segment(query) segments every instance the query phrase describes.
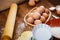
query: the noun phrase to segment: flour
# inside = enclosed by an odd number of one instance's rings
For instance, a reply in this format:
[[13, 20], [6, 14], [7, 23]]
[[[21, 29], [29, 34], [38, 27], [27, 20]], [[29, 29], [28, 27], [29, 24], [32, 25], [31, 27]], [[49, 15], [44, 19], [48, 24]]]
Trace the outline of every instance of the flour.
[[57, 38], [60, 38], [60, 27], [53, 27], [52, 30], [53, 36]]

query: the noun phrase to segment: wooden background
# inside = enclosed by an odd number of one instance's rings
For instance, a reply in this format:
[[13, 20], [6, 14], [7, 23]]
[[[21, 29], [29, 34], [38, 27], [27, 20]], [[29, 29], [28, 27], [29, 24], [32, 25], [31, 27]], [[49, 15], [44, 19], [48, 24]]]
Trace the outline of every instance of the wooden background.
[[[21, 4], [18, 4], [18, 10], [16, 20], [14, 32], [13, 39], [11, 40], [16, 40], [22, 32], [28, 30], [32, 30], [32, 27], [28, 26], [24, 23], [24, 19], [23, 21], [25, 15], [33, 8], [37, 6], [43, 5], [48, 8], [52, 6], [55, 6], [60, 4], [60, 0], [42, 0], [38, 3], [36, 3], [36, 6], [32, 7], [31, 8], [28, 4], [28, 2], [25, 2]], [[0, 11], [0, 38], [1, 40], [1, 36], [3, 32], [7, 18], [9, 11], [9, 9], [2, 11]], [[53, 40], [60, 40], [60, 39], [58, 39], [54, 37], [53, 36]], [[23, 28], [21, 30], [21, 25]], [[25, 28], [24, 29], [24, 27], [25, 27]]]

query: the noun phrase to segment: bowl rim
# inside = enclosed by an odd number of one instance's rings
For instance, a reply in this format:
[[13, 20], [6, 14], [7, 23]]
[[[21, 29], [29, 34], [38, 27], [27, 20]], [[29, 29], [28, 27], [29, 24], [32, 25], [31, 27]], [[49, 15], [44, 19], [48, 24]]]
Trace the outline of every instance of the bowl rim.
[[[35, 25], [27, 22], [26, 19], [26, 18], [28, 15], [29, 14], [34, 10], [38, 8], [36, 7], [35, 7], [32, 9], [25, 15], [24, 20], [25, 23], [33, 27], [35, 26]], [[46, 24], [48, 22], [52, 15], [51, 11], [49, 9], [49, 16], [45, 22]]]

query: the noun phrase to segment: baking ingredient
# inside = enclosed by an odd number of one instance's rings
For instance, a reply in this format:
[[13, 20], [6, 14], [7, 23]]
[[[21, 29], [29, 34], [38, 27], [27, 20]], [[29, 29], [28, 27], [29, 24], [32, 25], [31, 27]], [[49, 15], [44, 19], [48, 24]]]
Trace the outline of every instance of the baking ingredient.
[[58, 5], [57, 7], [56, 5], [56, 10], [58, 15], [60, 15], [60, 5]]
[[48, 13], [49, 13], [49, 11], [46, 7], [45, 12]]
[[15, 21], [17, 12], [17, 4], [13, 3], [11, 6], [8, 16], [7, 21], [5, 25], [5, 28], [2, 36], [2, 40], [12, 40], [14, 28]]
[[40, 13], [41, 13], [43, 12], [40, 12], [41, 8], [40, 9], [39, 7], [35, 10]]
[[36, 24], [40, 24], [43, 23], [39, 20], [36, 20], [35, 19], [34, 24], [38, 25]]
[[60, 15], [60, 10], [57, 10], [57, 14]]
[[52, 27], [52, 29], [51, 29], [54, 37], [59, 38], [60, 40], [60, 27]]
[[35, 20], [31, 17], [28, 17], [27, 20], [28, 23], [33, 23], [34, 21]]
[[35, 4], [34, 0], [29, 0], [29, 3], [27, 3], [31, 6], [34, 6]]
[[22, 33], [20, 37], [19, 35], [19, 38], [16, 40], [31, 40], [29, 39], [33, 36], [32, 31], [26, 31]]
[[43, 13], [45, 11], [45, 7], [43, 6], [38, 7], [36, 10], [38, 11], [36, 12]]
[[44, 6], [40, 6], [42, 12], [46, 11], [45, 10], [45, 7]]
[[27, 16], [32, 17], [33, 17], [33, 15], [35, 14], [31, 13]]
[[[31, 11], [30, 11], [30, 13], [28, 14], [28, 16], [27, 16], [27, 21], [28, 23], [32, 24], [32, 25], [35, 24], [36, 25], [36, 24], [46, 23], [47, 21], [50, 17], [49, 16], [50, 14], [49, 14], [49, 9], [45, 8], [44, 6], [37, 7]], [[48, 18], [49, 17], [49, 18]]]
[[19, 22], [18, 26], [17, 24], [16, 33], [15, 31], [16, 35], [14, 36], [18, 37], [20, 34], [21, 36], [21, 34], [24, 30], [26, 27], [25, 28], [26, 24], [23, 22]]
[[40, 20], [43, 22], [47, 21], [45, 20], [47, 19], [43, 16], [41, 16]]
[[39, 2], [39, 0], [34, 0], [37, 2]]
[[49, 10], [54, 11], [56, 8], [57, 7], [50, 7]]
[[43, 15], [46, 19], [48, 16], [48, 14], [47, 13], [43, 13], [42, 17]]
[[33, 17], [35, 19], [39, 19], [41, 15], [37, 12], [34, 12]]
[[56, 10], [60, 10], [60, 5], [57, 5], [56, 8]]
[[45, 10], [45, 7], [43, 6], [41, 6], [39, 7]]

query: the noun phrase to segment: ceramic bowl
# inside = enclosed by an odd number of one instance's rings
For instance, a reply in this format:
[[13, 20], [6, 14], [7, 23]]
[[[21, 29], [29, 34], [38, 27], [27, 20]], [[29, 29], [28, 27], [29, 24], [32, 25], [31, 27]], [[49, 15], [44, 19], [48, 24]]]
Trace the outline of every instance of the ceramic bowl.
[[60, 39], [60, 19], [53, 19], [49, 21], [45, 24], [51, 25], [50, 26], [54, 37], [55, 37]]

